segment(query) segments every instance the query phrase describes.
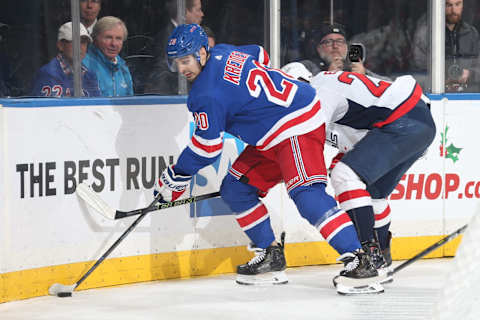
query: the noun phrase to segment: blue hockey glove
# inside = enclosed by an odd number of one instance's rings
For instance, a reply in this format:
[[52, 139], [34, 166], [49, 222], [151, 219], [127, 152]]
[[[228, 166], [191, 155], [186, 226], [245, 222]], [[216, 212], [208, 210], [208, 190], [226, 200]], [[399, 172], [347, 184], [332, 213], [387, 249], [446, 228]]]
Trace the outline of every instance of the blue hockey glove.
[[174, 167], [170, 165], [163, 171], [160, 177], [156, 182], [154, 188], [154, 196], [160, 193], [162, 197], [162, 201], [169, 202], [174, 201], [178, 199], [184, 195], [188, 185], [191, 179], [191, 176], [183, 176], [175, 174], [173, 168]]

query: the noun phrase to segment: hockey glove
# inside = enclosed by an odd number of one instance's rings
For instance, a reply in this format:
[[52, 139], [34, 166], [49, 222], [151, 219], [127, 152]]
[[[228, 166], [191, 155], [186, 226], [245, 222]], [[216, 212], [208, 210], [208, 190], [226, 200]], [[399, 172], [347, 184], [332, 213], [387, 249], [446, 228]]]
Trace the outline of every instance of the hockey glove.
[[175, 174], [173, 167], [170, 165], [163, 171], [159, 179], [156, 181], [154, 189], [154, 196], [157, 196], [158, 193], [160, 193], [163, 199], [159, 201], [169, 202], [174, 201], [180, 198], [184, 194], [191, 179], [191, 176], [183, 176]]

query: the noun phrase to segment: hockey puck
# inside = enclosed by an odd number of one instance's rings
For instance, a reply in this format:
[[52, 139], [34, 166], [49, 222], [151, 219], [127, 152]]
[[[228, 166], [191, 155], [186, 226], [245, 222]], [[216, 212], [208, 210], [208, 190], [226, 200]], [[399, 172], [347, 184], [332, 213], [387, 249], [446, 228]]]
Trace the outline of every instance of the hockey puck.
[[72, 295], [72, 293], [70, 292], [60, 292], [56, 295], [59, 297], [71, 297]]

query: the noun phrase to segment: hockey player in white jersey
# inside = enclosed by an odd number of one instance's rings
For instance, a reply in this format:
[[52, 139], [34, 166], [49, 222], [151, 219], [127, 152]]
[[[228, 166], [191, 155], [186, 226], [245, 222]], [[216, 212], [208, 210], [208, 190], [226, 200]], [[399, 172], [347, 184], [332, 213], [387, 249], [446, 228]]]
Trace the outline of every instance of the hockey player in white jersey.
[[[435, 136], [435, 125], [421, 88], [411, 76], [398, 77], [393, 83], [360, 74], [349, 72], [322, 72], [312, 78], [308, 71], [300, 63], [291, 63], [281, 69], [298, 79], [309, 81], [321, 97], [330, 119], [327, 128], [327, 137], [332, 135], [334, 130], [343, 130], [345, 137], [346, 128], [351, 128], [353, 133], [353, 142], [351, 147], [344, 147], [346, 152], [341, 158], [337, 158], [334, 166], [330, 173], [331, 180], [340, 206], [347, 212], [354, 223], [364, 250], [368, 252], [377, 268], [387, 263], [379, 253], [381, 249], [386, 250], [389, 245], [389, 219], [385, 219], [389, 212], [388, 204], [384, 201], [376, 204], [384, 211], [376, 217], [379, 222], [375, 228], [374, 199], [385, 199], [394, 189], [403, 175], [410, 167], [426, 150]], [[336, 279], [340, 284], [345, 274], [343, 270]], [[338, 258], [345, 262], [349, 262], [348, 254]]]
[[[378, 242], [380, 234], [383, 241], [379, 241], [380, 250], [384, 257], [376, 253], [373, 255], [374, 263], [377, 268], [388, 267], [391, 265], [392, 261], [390, 245], [392, 235], [389, 230], [391, 219], [391, 210], [387, 198], [378, 199], [372, 198], [372, 204], [374, 215], [374, 234]], [[329, 167], [329, 172], [332, 172], [336, 165], [347, 152], [354, 148], [356, 143], [357, 143], [367, 134], [368, 130], [366, 129], [357, 129], [347, 126], [334, 123], [328, 123], [326, 131], [326, 143], [340, 151], [337, 154], [332, 160]]]

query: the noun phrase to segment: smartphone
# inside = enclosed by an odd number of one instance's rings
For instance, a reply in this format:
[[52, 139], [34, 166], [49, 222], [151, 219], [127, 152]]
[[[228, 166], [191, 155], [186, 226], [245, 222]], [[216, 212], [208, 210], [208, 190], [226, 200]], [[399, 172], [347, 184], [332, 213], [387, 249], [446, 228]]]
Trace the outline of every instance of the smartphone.
[[351, 43], [349, 46], [348, 57], [351, 62], [363, 62], [365, 59], [365, 50], [366, 52], [364, 45], [360, 43]]

